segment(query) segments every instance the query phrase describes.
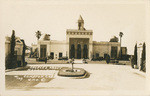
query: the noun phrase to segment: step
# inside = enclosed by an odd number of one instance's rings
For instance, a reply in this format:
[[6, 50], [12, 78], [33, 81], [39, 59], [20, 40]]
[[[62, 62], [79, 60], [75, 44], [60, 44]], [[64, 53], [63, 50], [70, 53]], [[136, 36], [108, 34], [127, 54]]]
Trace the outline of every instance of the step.
[[80, 60], [75, 59], [74, 62], [75, 63], [82, 64], [83, 62], [80, 58]]

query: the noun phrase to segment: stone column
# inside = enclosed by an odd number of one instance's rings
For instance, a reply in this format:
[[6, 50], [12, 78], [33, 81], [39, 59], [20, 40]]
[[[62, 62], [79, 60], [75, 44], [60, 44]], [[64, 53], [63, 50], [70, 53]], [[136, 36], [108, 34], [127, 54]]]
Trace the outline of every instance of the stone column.
[[75, 48], [75, 60], [77, 57], [77, 44], [75, 42], [74, 46]]
[[91, 43], [89, 43], [89, 47], [88, 54], [89, 59], [91, 59], [93, 54], [93, 44]]

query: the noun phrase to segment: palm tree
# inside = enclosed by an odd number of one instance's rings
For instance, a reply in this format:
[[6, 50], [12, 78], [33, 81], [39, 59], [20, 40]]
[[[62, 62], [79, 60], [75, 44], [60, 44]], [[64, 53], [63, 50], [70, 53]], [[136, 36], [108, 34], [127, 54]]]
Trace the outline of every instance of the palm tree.
[[39, 40], [41, 36], [42, 35], [40, 31], [38, 30], [39, 31], [35, 32], [36, 34], [37, 40]]
[[124, 34], [122, 33], [124, 32], [120, 32], [119, 34], [120, 38], [120, 59], [122, 57], [122, 53], [121, 44], [121, 39]]

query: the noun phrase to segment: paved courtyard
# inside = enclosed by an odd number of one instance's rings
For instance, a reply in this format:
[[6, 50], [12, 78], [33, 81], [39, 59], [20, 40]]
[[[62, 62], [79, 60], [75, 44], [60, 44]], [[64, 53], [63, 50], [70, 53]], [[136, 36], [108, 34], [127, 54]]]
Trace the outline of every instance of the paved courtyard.
[[[57, 76], [58, 70], [32, 70], [30, 69], [22, 71], [16, 71], [6, 72], [6, 84], [9, 90], [67, 90], [108, 90], [106, 91], [113, 90], [137, 90], [142, 91], [140, 90], [145, 90], [145, 83], [146, 79], [144, 75], [138, 74], [135, 70], [137, 69], [132, 69], [131, 66], [127, 65], [121, 65], [103, 64], [74, 64], [74, 67], [79, 68], [83, 68], [91, 75], [88, 77], [83, 79], [79, 79], [64, 77]], [[58, 69], [56, 68], [65, 67], [71, 67], [71, 64], [34, 64], [36, 65], [32, 64], [31, 65], [27, 65], [33, 67], [39, 66], [37, 67], [43, 66], [52, 67]], [[31, 76], [42, 76], [38, 78], [43, 78], [39, 80], [48, 80], [45, 82], [33, 80], [32, 81], [32, 77], [31, 78], [30, 81], [25, 80], [25, 79], [19, 81], [19, 83], [16, 79], [12, 79], [12, 76], [16, 78], [18, 77], [16, 76], [23, 76], [27, 78], [28, 78]], [[15, 83], [17, 83], [20, 85], [18, 86], [13, 86], [11, 83], [11, 82], [16, 85]], [[25, 87], [27, 84], [30, 85], [30, 86]], [[44, 77], [44, 76], [48, 76], [47, 77], [44, 78]], [[29, 84], [27, 83], [31, 82], [31, 84]]]

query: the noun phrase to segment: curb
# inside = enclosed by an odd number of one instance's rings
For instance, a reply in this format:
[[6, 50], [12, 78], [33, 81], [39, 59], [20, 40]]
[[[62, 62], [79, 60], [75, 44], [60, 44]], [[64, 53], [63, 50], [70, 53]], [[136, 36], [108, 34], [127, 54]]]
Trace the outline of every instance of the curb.
[[30, 66], [26, 66], [24, 67], [20, 67], [13, 69], [9, 69], [5, 70], [5, 72], [16, 71], [21, 69], [25, 69], [29, 67]]
[[141, 71], [138, 69], [133, 69], [133, 73], [134, 72], [139, 75], [144, 77], [145, 79], [146, 77], [146, 73]]

